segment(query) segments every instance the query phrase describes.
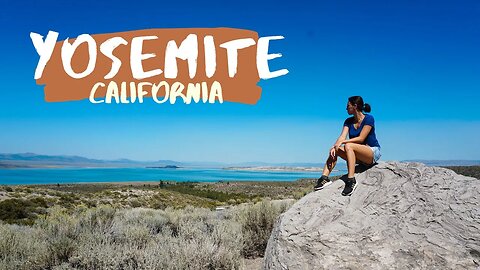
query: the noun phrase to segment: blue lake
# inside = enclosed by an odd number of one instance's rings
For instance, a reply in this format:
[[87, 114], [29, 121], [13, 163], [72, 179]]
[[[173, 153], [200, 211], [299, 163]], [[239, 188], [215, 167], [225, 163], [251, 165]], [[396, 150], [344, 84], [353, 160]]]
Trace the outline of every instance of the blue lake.
[[[217, 168], [180, 168], [176, 169], [142, 168], [40, 168], [31, 168], [25, 169], [0, 169], [0, 184], [7, 184], [11, 185], [22, 184], [45, 184], [68, 183], [111, 182], [140, 181], [158, 181], [162, 180], [179, 181], [192, 181], [205, 182], [228, 181], [293, 181], [302, 178], [317, 178], [321, 176], [321, 172], [307, 172], [297, 171], [293, 172], [281, 171], [254, 171], [232, 170], [225, 170]], [[337, 175], [343, 173], [344, 169], [338, 171], [334, 171], [331, 175]]]

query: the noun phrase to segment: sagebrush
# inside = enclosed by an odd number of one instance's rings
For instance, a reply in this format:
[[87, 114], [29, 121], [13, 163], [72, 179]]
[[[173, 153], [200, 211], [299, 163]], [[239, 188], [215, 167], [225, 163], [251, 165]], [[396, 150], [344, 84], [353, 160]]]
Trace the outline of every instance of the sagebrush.
[[218, 211], [201, 208], [187, 207], [183, 209], [167, 208], [163, 210], [142, 208], [118, 209], [107, 205], [93, 208], [77, 208], [73, 211], [58, 207], [52, 207], [46, 215], [36, 219], [32, 226], [9, 224], [0, 224], [0, 269], [240, 269], [244, 268], [243, 258], [262, 256], [274, 223], [280, 214], [292, 204], [293, 200], [265, 201], [254, 204], [244, 204]]

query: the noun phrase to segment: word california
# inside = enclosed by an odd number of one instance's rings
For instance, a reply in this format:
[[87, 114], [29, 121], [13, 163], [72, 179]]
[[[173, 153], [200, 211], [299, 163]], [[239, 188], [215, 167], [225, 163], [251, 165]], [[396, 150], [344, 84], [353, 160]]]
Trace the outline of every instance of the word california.
[[248, 30], [225, 28], [192, 28], [188, 29], [152, 29], [99, 35], [82, 34], [72, 40], [58, 41], [59, 32], [49, 31], [46, 37], [34, 32], [29, 34], [39, 57], [34, 77], [38, 84], [45, 84], [45, 97], [47, 101], [62, 101], [79, 100], [88, 98], [91, 103], [144, 103], [144, 97], [151, 97], [155, 103], [175, 103], [178, 99], [187, 104], [203, 102], [211, 103], [228, 101], [255, 104], [260, 97], [261, 89], [257, 84], [260, 79], [270, 79], [288, 74], [288, 69], [270, 71], [269, 61], [282, 56], [278, 53], [269, 53], [269, 46], [272, 40], [282, 40], [283, 36], [258, 37], [257, 33]]

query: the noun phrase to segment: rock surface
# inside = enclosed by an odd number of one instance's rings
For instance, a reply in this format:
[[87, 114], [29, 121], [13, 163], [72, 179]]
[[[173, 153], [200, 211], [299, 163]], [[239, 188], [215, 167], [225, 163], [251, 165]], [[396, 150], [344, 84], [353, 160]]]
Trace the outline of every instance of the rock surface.
[[351, 197], [345, 197], [341, 195], [344, 183], [341, 179], [322, 190], [310, 193], [302, 198], [278, 219], [267, 245], [263, 269], [466, 269], [478, 269], [480, 262], [480, 180], [459, 175], [450, 170], [436, 167], [428, 167], [419, 163], [388, 162], [379, 164], [356, 175], [358, 185]]

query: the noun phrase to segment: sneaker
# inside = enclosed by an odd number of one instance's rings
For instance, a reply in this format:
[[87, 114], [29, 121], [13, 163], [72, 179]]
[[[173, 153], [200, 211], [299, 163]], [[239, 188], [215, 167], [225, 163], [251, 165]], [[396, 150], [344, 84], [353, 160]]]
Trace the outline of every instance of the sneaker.
[[315, 192], [317, 190], [320, 190], [327, 186], [331, 184], [333, 182], [327, 177], [329, 176], [322, 175], [317, 181], [317, 183], [315, 187], [314, 188]]
[[355, 177], [351, 178], [348, 178], [345, 182], [345, 186], [343, 192], [342, 190], [342, 195], [345, 196], [350, 196], [353, 192], [355, 189], [357, 185], [356, 182]]

